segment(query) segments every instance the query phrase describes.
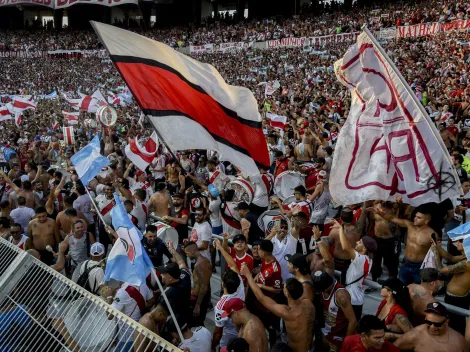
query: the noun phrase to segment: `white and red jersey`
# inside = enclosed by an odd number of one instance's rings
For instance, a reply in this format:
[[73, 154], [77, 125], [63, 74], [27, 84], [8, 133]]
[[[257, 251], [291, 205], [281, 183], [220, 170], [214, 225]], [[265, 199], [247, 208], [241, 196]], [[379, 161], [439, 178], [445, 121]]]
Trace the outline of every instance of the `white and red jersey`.
[[[25, 250], [25, 245], [28, 238], [28, 236], [24, 235], [22, 235], [22, 237], [18, 243], [15, 245], [19, 248], [23, 250]], [[14, 239], [12, 235], [11, 237], [10, 235], [9, 242], [13, 243]]]
[[310, 219], [311, 213], [313, 211], [313, 207], [314, 205], [312, 201], [308, 200], [303, 200], [305, 201], [295, 202], [294, 202], [288, 205], [287, 208], [287, 209], [291, 210], [295, 207], [300, 206], [302, 210], [301, 211], [306, 214], [307, 219]]
[[220, 192], [223, 190], [226, 183], [227, 177], [223, 171], [215, 169], [217, 170], [213, 172], [209, 172], [209, 183], [212, 184], [217, 187]]
[[453, 118], [453, 114], [450, 112], [445, 112], [445, 113], [443, 112], [441, 116], [440, 122], [445, 122], [450, 119]]
[[147, 202], [153, 193], [154, 193], [152, 188], [150, 182], [147, 181], [143, 182], [138, 182], [131, 178], [128, 178], [130, 182], [130, 189], [132, 194], [134, 195], [135, 191], [138, 189], [142, 189], [147, 193], [146, 200]]
[[[242, 265], [244, 262], [250, 270], [250, 273], [253, 269], [254, 265], [254, 261], [253, 257], [249, 254], [245, 252], [243, 256], [242, 257], [238, 257], [234, 248], [229, 247], [229, 253], [233, 259], [239, 271], [241, 271]], [[241, 275], [245, 287], [247, 283], [245, 275]], [[228, 264], [227, 267], [228, 269]]]
[[[156, 179], [161, 179], [165, 177], [166, 160], [166, 156], [162, 154], [155, 158], [153, 163], [152, 165], [154, 170], [153, 174], [153, 177]], [[155, 170], [164, 169], [164, 171], [155, 171]]]
[[252, 202], [255, 205], [259, 207], [265, 207], [269, 206], [269, 195], [270, 195], [274, 185], [274, 176], [268, 173], [266, 174], [262, 174], [250, 176], [250, 181], [255, 187], [254, 194]]
[[259, 274], [257, 277], [257, 282], [276, 289], [282, 289], [282, 280], [281, 267], [278, 261], [275, 259], [268, 264], [263, 260], [261, 266]]
[[372, 265], [372, 260], [368, 256], [360, 254], [356, 251], [355, 252], [356, 256], [349, 267], [346, 274], [346, 290], [350, 293], [351, 297], [351, 305], [361, 305], [364, 303], [365, 281], [371, 269]]
[[321, 329], [324, 337], [331, 343], [338, 346], [341, 345], [343, 340], [347, 336], [348, 321], [343, 311], [340, 307], [336, 301], [336, 296], [337, 292], [342, 290], [346, 290], [343, 285], [336, 281], [331, 292], [327, 298], [325, 298], [325, 294], [323, 292], [321, 297], [324, 308], [324, 317], [325, 323], [323, 328]]
[[[104, 194], [100, 194], [95, 198], [95, 202], [98, 207], [103, 218], [106, 224], [111, 226], [112, 224], [111, 211], [112, 209], [116, 204], [114, 197], [111, 199], [107, 199], [105, 195]], [[120, 197], [120, 198], [123, 203], [125, 199], [122, 197]]]
[[139, 229], [143, 232], [145, 231], [146, 223], [147, 223], [148, 207], [146, 202], [142, 202], [136, 198], [136, 200], [135, 198], [136, 203], [133, 209], [130, 214], [134, 216], [137, 220]]

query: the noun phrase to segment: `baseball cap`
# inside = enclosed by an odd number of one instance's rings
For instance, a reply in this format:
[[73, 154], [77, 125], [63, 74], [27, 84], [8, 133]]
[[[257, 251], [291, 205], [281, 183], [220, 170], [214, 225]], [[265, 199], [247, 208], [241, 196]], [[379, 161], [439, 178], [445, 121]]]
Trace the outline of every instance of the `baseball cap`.
[[285, 256], [285, 260], [289, 262], [296, 267], [300, 269], [309, 267], [308, 266], [308, 263], [306, 259], [302, 254], [298, 253], [295, 253], [291, 255], [289, 254]]
[[21, 179], [21, 182], [29, 181], [29, 177], [26, 173], [25, 175], [22, 175], [20, 179]]
[[333, 283], [334, 281], [333, 277], [323, 270], [318, 270], [312, 274], [312, 279], [314, 286], [315, 289], [319, 291], [323, 291], [330, 287]]
[[90, 248], [90, 255], [95, 256], [97, 256], [105, 254], [105, 249], [104, 245], [98, 242], [96, 242], [92, 244]]
[[246, 244], [246, 237], [242, 234], [238, 234], [234, 236], [232, 240], [232, 243], [235, 243], [240, 240], [244, 241]]
[[138, 177], [144, 174], [144, 172], [140, 170], [137, 170], [136, 173], [136, 177]]
[[223, 310], [224, 311], [221, 316], [221, 318], [224, 318], [229, 316], [234, 312], [241, 311], [244, 307], [245, 309], [245, 304], [241, 299], [237, 298], [232, 298], [224, 305]]
[[238, 210], [248, 210], [250, 209], [249, 205], [245, 202], [241, 202], [239, 203], [238, 203], [236, 207], [233, 209]]
[[215, 185], [211, 184], [208, 185], [208, 190], [212, 197], [217, 198], [220, 194], [219, 190], [218, 189]]
[[259, 245], [261, 250], [266, 251], [264, 252], [272, 253], [274, 248], [272, 247], [274, 247], [272, 242], [268, 240], [262, 240]]
[[175, 279], [179, 279], [181, 272], [179, 267], [178, 264], [171, 262], [167, 262], [166, 264], [158, 267], [157, 270], [162, 274], [168, 274], [174, 278]]
[[377, 245], [376, 240], [369, 236], [365, 236], [363, 237], [362, 238], [362, 242], [368, 253], [375, 253], [377, 250]]
[[425, 312], [428, 312], [436, 314], [441, 316], [446, 317], [448, 316], [448, 312], [446, 307], [442, 304], [438, 302], [430, 302], [426, 307]]
[[166, 184], [164, 182], [160, 182], [158, 183], [157, 183], [156, 187], [156, 191], [161, 191], [165, 189], [166, 188]]

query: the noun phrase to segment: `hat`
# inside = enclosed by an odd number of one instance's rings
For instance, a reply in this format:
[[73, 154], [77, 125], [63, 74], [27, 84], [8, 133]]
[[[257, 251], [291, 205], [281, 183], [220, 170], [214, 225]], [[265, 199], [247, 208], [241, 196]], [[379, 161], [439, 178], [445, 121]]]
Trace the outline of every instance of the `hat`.
[[29, 177], [26, 173], [25, 175], [22, 175], [20, 179], [21, 179], [21, 182], [29, 181]]
[[245, 304], [241, 299], [237, 298], [232, 298], [224, 305], [223, 310], [224, 311], [221, 315], [221, 319], [229, 316], [234, 312], [241, 311], [244, 307], [245, 309]]
[[271, 253], [273, 252], [274, 247], [272, 242], [268, 240], [261, 240], [260, 245], [260, 249], [266, 252]]
[[384, 287], [390, 290], [394, 295], [398, 295], [402, 293], [404, 289], [404, 284], [397, 278], [389, 278], [383, 283], [383, 287]]
[[165, 189], [166, 188], [166, 184], [164, 182], [160, 182], [158, 183], [157, 183], [156, 187], [156, 191], [161, 191]]
[[448, 316], [448, 312], [446, 307], [442, 304], [438, 302], [430, 302], [426, 307], [425, 312], [428, 312], [436, 314], [441, 316], [446, 317]]
[[218, 189], [215, 185], [211, 184], [208, 185], [208, 190], [210, 194], [213, 198], [218, 198], [220, 194], [219, 190]]
[[376, 240], [369, 236], [365, 236], [363, 237], [362, 238], [362, 242], [367, 251], [367, 252], [372, 254], [376, 252], [377, 250], [377, 245]]
[[308, 263], [306, 259], [302, 254], [298, 253], [295, 253], [292, 255], [289, 254], [285, 256], [285, 260], [289, 262], [296, 267], [300, 269], [304, 268], [308, 268]]
[[162, 274], [168, 274], [174, 278], [175, 279], [179, 279], [181, 272], [179, 267], [178, 264], [171, 262], [167, 262], [166, 264], [158, 267], [157, 270]]
[[136, 172], [136, 177], [138, 177], [146, 173], [142, 172], [144, 171], [138, 170]]
[[105, 254], [105, 249], [104, 245], [98, 242], [96, 242], [92, 244], [90, 248], [90, 255], [93, 256], [99, 256]]
[[232, 239], [232, 243], [235, 243], [240, 240], [244, 241], [246, 244], [246, 237], [242, 234], [239, 234], [235, 235]]
[[323, 291], [330, 287], [333, 283], [334, 281], [333, 277], [323, 270], [317, 270], [319, 271], [315, 271], [312, 275], [312, 279], [314, 286], [314, 288], [318, 290], [319, 291]]
[[239, 203], [238, 203], [234, 209], [238, 211], [239, 210], [248, 210], [250, 209], [249, 205], [245, 202], [241, 202]]

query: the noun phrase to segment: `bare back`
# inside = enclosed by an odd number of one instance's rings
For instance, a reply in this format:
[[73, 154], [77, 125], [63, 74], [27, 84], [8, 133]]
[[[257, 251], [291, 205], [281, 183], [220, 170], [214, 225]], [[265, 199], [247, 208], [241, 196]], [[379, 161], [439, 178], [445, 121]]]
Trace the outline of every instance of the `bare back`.
[[470, 270], [468, 267], [466, 258], [455, 265], [461, 265], [465, 271], [453, 274], [452, 278], [447, 286], [447, 291], [454, 295], [461, 296], [465, 296], [469, 293], [470, 289]]
[[437, 301], [427, 290], [420, 285], [416, 284], [410, 284], [408, 287], [412, 305], [413, 310], [415, 314], [415, 325], [424, 323], [424, 317], [425, 311], [427, 304]]
[[19, 192], [17, 196], [20, 197], [24, 197], [26, 201], [25, 206], [31, 208], [31, 209], [35, 209], [36, 208], [36, 204], [34, 195], [32, 191], [26, 190], [21, 190], [23, 191]]
[[166, 193], [165, 193], [158, 192], [153, 194], [150, 198], [149, 203], [149, 209], [153, 210], [156, 216], [162, 217], [165, 216], [169, 215], [169, 206], [170, 196]]
[[[334, 241], [334, 257], [338, 259], [342, 259], [346, 260], [350, 259], [350, 255], [347, 251], [343, 250], [339, 237], [339, 233], [338, 229], [333, 228], [328, 236], [330, 240]], [[356, 243], [360, 238], [360, 234], [355, 231], [354, 225], [349, 224], [345, 224], [344, 228], [344, 232], [352, 248], [356, 248]]]
[[264, 325], [262, 323], [259, 318], [254, 315], [250, 319], [239, 332], [239, 336], [245, 339], [248, 343], [250, 347], [249, 352], [264, 352], [268, 351], [268, 343]]
[[307, 300], [303, 300], [300, 304], [290, 307], [290, 315], [293, 319], [285, 320], [284, 321], [286, 328], [288, 343], [293, 352], [304, 352], [310, 350], [313, 336], [313, 332], [315, 313], [315, 309], [312, 303]]
[[[199, 296], [200, 289], [205, 282], [206, 287], [210, 287], [210, 280], [212, 273], [212, 266], [210, 260], [205, 257], [201, 255], [198, 258], [196, 263], [194, 267], [193, 273], [194, 287], [192, 291], [193, 295]], [[203, 280], [203, 282], [200, 281]]]

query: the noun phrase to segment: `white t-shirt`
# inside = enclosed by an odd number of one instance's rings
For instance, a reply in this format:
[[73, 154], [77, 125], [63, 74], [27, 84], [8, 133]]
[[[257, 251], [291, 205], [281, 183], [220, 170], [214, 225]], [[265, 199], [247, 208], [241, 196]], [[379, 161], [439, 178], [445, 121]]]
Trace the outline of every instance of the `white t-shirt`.
[[95, 261], [91, 260], [87, 260], [78, 265], [74, 271], [72, 275], [72, 281], [77, 282], [80, 277], [85, 271], [85, 270], [93, 267], [97, 268], [89, 271], [88, 278], [88, 283], [92, 291], [96, 294], [98, 294], [98, 289], [104, 281], [104, 270], [100, 266], [100, 262]]
[[[117, 291], [112, 304], [112, 307], [120, 311], [134, 320], [139, 321], [142, 316], [141, 312], [138, 306], [137, 301], [133, 298], [125, 291], [128, 286], [134, 286], [125, 282], [118, 291]], [[139, 290], [145, 301], [149, 300], [154, 296], [146, 284], [144, 284], [139, 287], [135, 285], [134, 287]]]
[[219, 345], [222, 347], [226, 346], [230, 341], [231, 339], [236, 338], [238, 334], [234, 324], [230, 317], [226, 317], [222, 318], [222, 315], [224, 312], [223, 308], [228, 301], [233, 298], [238, 298], [245, 301], [245, 291], [243, 281], [239, 274], [240, 284], [235, 293], [232, 294], [222, 295], [220, 299], [217, 303], [214, 309], [215, 317], [215, 325], [218, 327], [223, 327], [223, 334]]
[[[267, 207], [269, 204], [269, 196], [267, 188], [264, 181], [263, 180], [263, 175], [259, 174], [260, 175], [254, 175], [250, 176], [250, 182], [255, 186], [254, 195], [252, 202], [254, 204], [257, 206], [262, 207]], [[274, 181], [270, 175], [266, 175], [270, 181]]]
[[[165, 169], [166, 163], [166, 157], [163, 155], [161, 155], [156, 158], [155, 158], [153, 166], [154, 170], [158, 169]], [[165, 171], [160, 172], [154, 171], [153, 174], [154, 178], [156, 179], [160, 179], [165, 177]]]
[[138, 221], [138, 226], [141, 231], [145, 231], [146, 224], [147, 220], [147, 208], [148, 210], [147, 204], [142, 202], [136, 198], [136, 200], [135, 198], [136, 204], [130, 214], [136, 217]]
[[[210, 224], [206, 221], [202, 223], [201, 224], [196, 222], [190, 235], [190, 241], [192, 241], [196, 243], [198, 247], [201, 246], [203, 241], [207, 241], [210, 242], [212, 237], [212, 229]], [[210, 251], [208, 247], [206, 250], [204, 250], [200, 251], [201, 254], [210, 260], [211, 259], [210, 255]]]
[[209, 205], [209, 209], [211, 213], [210, 216], [212, 227], [217, 227], [222, 226], [220, 211], [221, 202], [220, 198], [215, 199], [217, 200], [210, 200]]
[[89, 225], [90, 224], [94, 224], [94, 215], [92, 211], [91, 213], [92, 206], [92, 202], [89, 195], [88, 194], [84, 194], [77, 197], [77, 198], [73, 203], [73, 208], [82, 213], [85, 217]]
[[154, 192], [149, 182], [148, 181], [144, 182], [138, 182], [134, 179], [130, 177], [128, 177], [129, 182], [129, 186], [132, 194], [134, 194], [137, 189], [144, 189], [147, 195], [146, 200], [147, 202]]
[[289, 273], [288, 268], [288, 263], [284, 257], [289, 254], [291, 255], [296, 253], [297, 241], [290, 233], [281, 241], [279, 241], [276, 236], [271, 240], [274, 246], [272, 255], [274, 256], [279, 263], [281, 267], [281, 275], [284, 283], [289, 278], [293, 277], [293, 275]]
[[183, 342], [178, 346], [180, 349], [187, 348], [192, 352], [211, 352], [212, 334], [206, 328], [201, 326], [202, 327], [197, 327], [191, 328], [193, 335], [191, 338], [183, 340]]
[[355, 252], [356, 256], [349, 267], [346, 274], [346, 285], [354, 281], [363, 276], [360, 280], [352, 284], [346, 286], [347, 291], [350, 293], [352, 305], [362, 305], [364, 302], [365, 280], [370, 272], [372, 265], [372, 260], [368, 256], [360, 254], [356, 251]]
[[35, 213], [33, 209], [26, 207], [22, 206], [15, 209], [10, 212], [10, 215], [14, 222], [20, 224], [23, 228], [25, 232], [26, 233], [27, 233], [28, 225], [31, 220], [35, 215]]

